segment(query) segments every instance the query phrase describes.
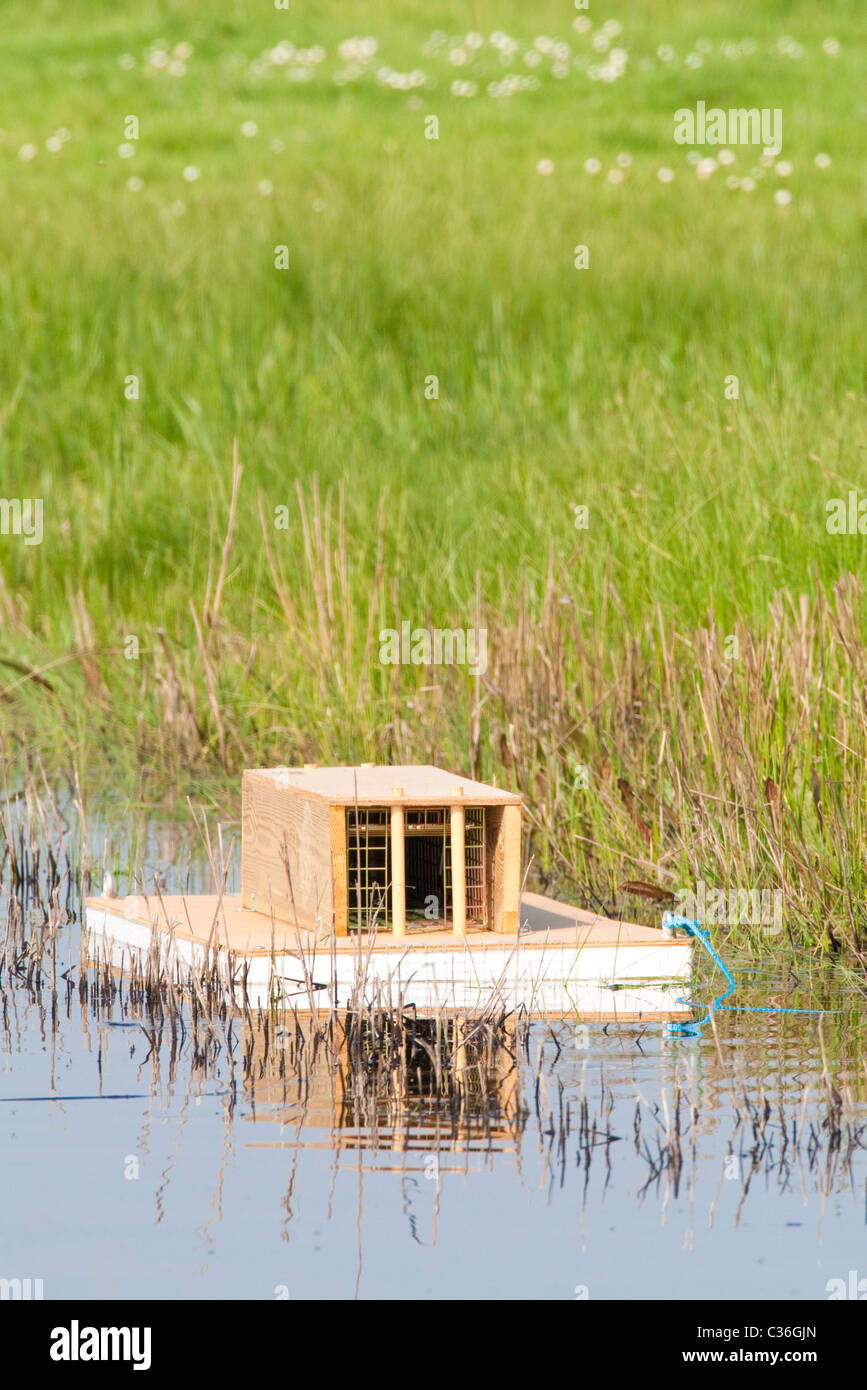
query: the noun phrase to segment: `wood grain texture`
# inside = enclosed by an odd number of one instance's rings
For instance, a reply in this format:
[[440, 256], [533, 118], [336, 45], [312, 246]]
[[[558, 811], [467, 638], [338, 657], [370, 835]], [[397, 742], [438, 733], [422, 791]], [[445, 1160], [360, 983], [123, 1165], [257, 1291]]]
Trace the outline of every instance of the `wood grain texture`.
[[507, 805], [489, 808], [486, 813], [486, 845], [488, 884], [488, 919], [494, 932], [513, 934], [517, 932], [520, 912], [521, 854], [521, 805]]
[[[279, 921], [273, 933], [269, 914], [244, 908], [238, 895], [194, 895], [164, 895], [159, 898], [138, 896], [119, 898], [87, 897], [87, 909], [100, 910], [146, 925], [155, 924], [158, 930], [170, 930], [177, 936], [207, 945], [211, 940], [215, 917], [222, 919], [216, 942], [241, 955], [297, 950], [298, 936], [293, 925]], [[665, 938], [659, 928], [611, 919], [543, 896], [527, 893], [521, 899], [521, 912], [530, 929], [521, 939], [521, 950], [543, 950], [547, 944], [570, 944], [582, 949], [642, 946], [665, 952], [682, 950], [683, 939]], [[408, 932], [399, 949], [424, 954], [457, 949], [450, 926], [436, 931]], [[395, 949], [390, 933], [363, 934], [337, 940], [335, 948], [340, 954]], [[473, 952], [497, 951], [518, 941], [514, 934], [506, 941], [494, 940], [492, 933], [469, 926], [466, 947]], [[312, 948], [316, 937], [302, 929], [305, 949]]]
[[[320, 768], [282, 768], [250, 770], [244, 774], [245, 778], [294, 790], [300, 795], [350, 807], [357, 800], [360, 806], [389, 806], [395, 804], [427, 806], [510, 804], [520, 804], [520, 797], [513, 793], [477, 782], [432, 766], [382, 766]], [[395, 795], [395, 789], [400, 789], [401, 795]]]
[[330, 806], [329, 811], [329, 832], [331, 859], [334, 931], [337, 936], [348, 936], [348, 866], [346, 813], [344, 808], [339, 806]]
[[506, 805], [502, 811], [502, 839], [503, 851], [500, 919], [496, 929], [503, 933], [517, 932], [519, 924], [522, 857], [522, 814], [520, 805]]
[[467, 932], [466, 902], [465, 811], [463, 805], [451, 807], [450, 820], [452, 888], [452, 927], [455, 937], [465, 937]]
[[391, 811], [392, 923], [392, 934], [397, 937], [404, 937], [406, 933], [406, 886], [405, 833], [405, 812], [403, 806], [392, 806]]
[[307, 927], [319, 926], [331, 930], [334, 910], [331, 820], [328, 804], [297, 795], [291, 790], [245, 772], [242, 783], [242, 900], [244, 907], [269, 914], [273, 909], [275, 919]]

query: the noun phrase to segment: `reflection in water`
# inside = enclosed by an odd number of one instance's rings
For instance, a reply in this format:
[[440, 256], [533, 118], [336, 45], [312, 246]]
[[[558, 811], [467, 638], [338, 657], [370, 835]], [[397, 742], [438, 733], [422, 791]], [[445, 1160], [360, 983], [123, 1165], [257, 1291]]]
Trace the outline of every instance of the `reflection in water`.
[[337, 1018], [323, 1028], [307, 1015], [270, 1028], [267, 1019], [250, 1031], [247, 1054], [253, 1102], [246, 1121], [278, 1126], [281, 1137], [249, 1140], [253, 1143], [305, 1144], [348, 1152], [362, 1149], [376, 1156], [377, 1165], [392, 1171], [429, 1171], [431, 1164], [420, 1161], [437, 1154], [436, 1168], [465, 1166], [445, 1163], [443, 1156], [517, 1151], [527, 1114], [519, 1088], [520, 1073], [515, 1022], [505, 1018], [499, 1025], [446, 1018], [364, 1016]]

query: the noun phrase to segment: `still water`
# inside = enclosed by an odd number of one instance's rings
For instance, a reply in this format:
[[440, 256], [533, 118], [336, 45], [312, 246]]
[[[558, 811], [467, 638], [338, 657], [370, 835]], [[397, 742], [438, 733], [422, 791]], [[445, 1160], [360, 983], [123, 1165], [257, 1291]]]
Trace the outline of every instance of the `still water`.
[[[194, 1013], [188, 1000], [155, 1012], [122, 981], [101, 979], [80, 964], [77, 890], [64, 855], [79, 864], [83, 849], [70, 814], [48, 860], [51, 825], [39, 860], [30, 859], [31, 897], [4, 872], [0, 1104], [0, 1279], [41, 1279], [44, 1298], [516, 1298], [565, 1300], [742, 1297], [822, 1300], [867, 1278], [867, 1079], [863, 1046], [863, 1000], [846, 975], [798, 961], [741, 964], [736, 1002], [826, 1009], [823, 1018], [720, 1012], [698, 1038], [666, 1037], [662, 1021], [504, 1020], [457, 1032], [453, 1021], [409, 1023], [396, 1039], [372, 1019], [349, 1035], [321, 1020]], [[165, 889], [211, 890], [207, 872], [183, 831], [163, 824], [123, 847], [106, 825], [91, 833], [83, 852], [99, 882], [105, 862], [122, 872], [165, 873]], [[710, 1000], [719, 977], [701, 967], [691, 997]], [[45, 901], [56, 886], [53, 934], [34, 902]]]

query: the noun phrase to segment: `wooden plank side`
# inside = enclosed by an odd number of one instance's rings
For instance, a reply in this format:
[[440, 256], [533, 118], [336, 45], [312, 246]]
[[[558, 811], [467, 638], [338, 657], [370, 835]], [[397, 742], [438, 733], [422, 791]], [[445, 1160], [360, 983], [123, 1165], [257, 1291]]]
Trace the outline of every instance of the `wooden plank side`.
[[499, 922], [495, 928], [503, 933], [516, 933], [519, 927], [522, 860], [522, 813], [520, 805], [506, 805], [502, 811], [502, 866], [501, 911]]
[[502, 906], [502, 863], [498, 853], [502, 821], [502, 807], [486, 807], [485, 817], [486, 893], [487, 899], [486, 908], [487, 926], [489, 930], [497, 930]]
[[461, 806], [452, 806], [450, 814], [450, 835], [452, 878], [452, 929], [455, 937], [465, 937], [467, 933], [466, 862], [465, 837], [465, 808]]
[[488, 891], [489, 925], [494, 931], [505, 934], [515, 934], [518, 930], [520, 911], [521, 860], [521, 805], [489, 807], [486, 811], [486, 849], [489, 880]]
[[242, 781], [242, 900], [244, 907], [268, 914], [273, 910], [276, 920], [331, 930], [333, 908], [330, 811], [327, 804], [294, 795], [292, 791], [245, 774]]
[[333, 896], [334, 930], [337, 936], [348, 936], [348, 865], [346, 811], [342, 806], [330, 806], [329, 811], [329, 832], [331, 856]]

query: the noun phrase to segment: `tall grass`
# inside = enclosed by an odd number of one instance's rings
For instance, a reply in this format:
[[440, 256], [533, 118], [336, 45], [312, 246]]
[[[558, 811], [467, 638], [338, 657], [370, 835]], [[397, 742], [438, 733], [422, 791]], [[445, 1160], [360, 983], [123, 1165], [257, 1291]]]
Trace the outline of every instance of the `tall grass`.
[[[61, 678], [50, 672], [50, 690], [21, 677], [15, 693], [44, 739], [57, 724], [60, 689], [73, 690], [84, 720], [65, 734], [70, 757], [83, 746], [98, 766], [103, 746], [118, 747], [178, 776], [216, 763], [233, 776], [249, 764], [306, 761], [439, 762], [522, 791], [528, 804], [534, 877], [612, 912], [622, 903], [621, 883], [647, 883], [669, 893], [694, 884], [782, 889], [787, 942], [862, 959], [867, 909], [864, 874], [867, 643], [862, 585], [850, 575], [828, 590], [817, 581], [810, 595], [777, 594], [762, 625], [740, 616], [723, 632], [712, 610], [705, 625], [684, 632], [654, 604], [624, 638], [624, 602], [609, 572], [598, 610], [587, 609], [568, 569], [551, 556], [544, 586], [527, 574], [500, 575], [496, 597], [477, 594], [470, 622], [489, 631], [489, 666], [476, 682], [458, 667], [386, 666], [378, 661], [378, 631], [402, 611], [404, 577], [384, 560], [384, 514], [377, 543], [363, 550], [348, 536], [342, 490], [323, 498], [314, 484], [309, 497], [300, 488], [296, 502], [304, 544], [287, 558], [279, 553], [263, 507], [261, 547], [270, 573], [258, 596], [260, 636], [241, 631], [223, 613], [224, 581], [233, 568], [233, 522], [214, 548], [207, 591], [190, 609], [188, 640], [171, 640], [163, 629], [147, 633], [137, 662], [87, 643], [69, 655]], [[84, 634], [92, 627], [80, 593], [71, 599], [74, 620]], [[416, 609], [414, 622], [433, 626], [443, 615]], [[236, 813], [237, 785], [222, 794]], [[236, 472], [236, 500], [243, 487], [240, 467]], [[447, 615], [458, 626], [467, 610]]]
[[[12, 1], [4, 14], [2, 170], [7, 193], [0, 243], [0, 458], [4, 495], [45, 499], [44, 544], [0, 536], [0, 699], [12, 765], [33, 748], [54, 768], [82, 766], [145, 799], [196, 786], [228, 810], [238, 769], [251, 762], [437, 761], [521, 789], [532, 812], [534, 868], [547, 884], [615, 909], [625, 881], [783, 888], [788, 936], [809, 949], [843, 951], [857, 963], [864, 948], [864, 537], [827, 534], [825, 502], [859, 485], [864, 441], [858, 151], [854, 136], [856, 5], [720, 6], [698, 26], [714, 46], [697, 70], [682, 63], [698, 36], [693, 5], [658, 2], [621, 19], [629, 72], [609, 89], [578, 72], [502, 102], [484, 95], [451, 97], [452, 66], [421, 51], [430, 28], [509, 30], [527, 47], [544, 31], [584, 47], [553, 0], [528, 17], [512, 0], [482, 0], [470, 20], [455, 6], [386, 5], [380, 15], [326, 3], [314, 17], [185, 4], [66, 5], [36, 41], [31, 7]], [[673, 110], [701, 98], [783, 109], [787, 179], [770, 171], [750, 195], [697, 179], [671, 138]], [[377, 634], [405, 619], [420, 627], [488, 627], [490, 667], [478, 683], [457, 670], [383, 667]], [[341, 89], [329, 80], [339, 40], [366, 31], [380, 39], [379, 61], [434, 76], [418, 107], [369, 78]], [[250, 64], [284, 36], [328, 49], [322, 77], [299, 84]], [[158, 37], [195, 48], [182, 79], [148, 70], [144, 50]], [[583, 172], [589, 155], [609, 166], [625, 151], [633, 161], [621, 185]], [[118, 157], [127, 112], [142, 121], [133, 159]], [[750, 33], [756, 50], [733, 63], [720, 46]], [[73, 138], [55, 155], [43, 143], [61, 125]], [[440, 114], [440, 140], [424, 141], [426, 111]], [[590, 270], [574, 270], [574, 244], [590, 246]], [[804, 47], [796, 62], [777, 47], [787, 33]], [[758, 152], [737, 149], [736, 173], [747, 174]], [[275, 270], [274, 246], [289, 246], [289, 269]], [[588, 530], [575, 530], [574, 506], [589, 508]], [[785, 183], [794, 197], [784, 209], [770, 195]], [[821, 50], [829, 31], [842, 45], [836, 59]], [[124, 398], [127, 376], [139, 377], [139, 399]], [[677, 50], [676, 65], [658, 60], [661, 42]], [[439, 377], [439, 399], [424, 397], [428, 376]], [[244, 480], [228, 462], [237, 437]]]

